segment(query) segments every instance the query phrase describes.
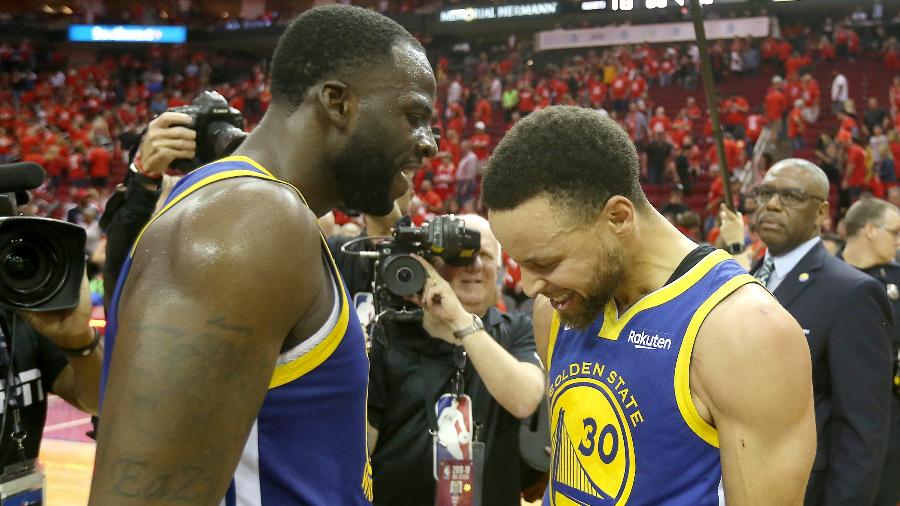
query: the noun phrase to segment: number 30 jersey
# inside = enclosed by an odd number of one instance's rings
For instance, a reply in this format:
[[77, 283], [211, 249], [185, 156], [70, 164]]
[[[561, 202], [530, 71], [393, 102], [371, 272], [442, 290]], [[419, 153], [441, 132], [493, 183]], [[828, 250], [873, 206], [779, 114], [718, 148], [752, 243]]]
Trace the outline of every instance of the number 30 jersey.
[[742, 286], [756, 281], [725, 252], [718, 250], [705, 256], [681, 277], [648, 295], [619, 317], [613, 300], [586, 331], [561, 326], [557, 312], [553, 313], [548, 363], [552, 458], [549, 484], [543, 502], [544, 506], [595, 505], [718, 505], [721, 476], [717, 431], [700, 417], [690, 395], [689, 370], [692, 349], [700, 326], [716, 304]]

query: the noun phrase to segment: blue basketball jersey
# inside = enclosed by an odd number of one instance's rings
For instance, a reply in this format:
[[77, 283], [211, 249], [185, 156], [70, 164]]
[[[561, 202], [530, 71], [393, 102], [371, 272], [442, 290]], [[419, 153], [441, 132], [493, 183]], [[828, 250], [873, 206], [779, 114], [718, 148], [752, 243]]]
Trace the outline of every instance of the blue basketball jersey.
[[[347, 292], [322, 236], [322, 258], [331, 274], [335, 302], [330, 319], [316, 334], [300, 345], [281, 354], [259, 413], [253, 425], [232, 482], [221, 504], [225, 506], [323, 505], [369, 505], [372, 499], [372, 479], [366, 444], [366, 400], [368, 380], [368, 365], [364, 333], [355, 311], [348, 302]], [[254, 177], [290, 186], [247, 157], [232, 156], [204, 166], [186, 176], [176, 184], [163, 207], [147, 226], [198, 189], [221, 180], [237, 177]], [[124, 263], [111, 303], [105, 343], [103, 371], [101, 379], [101, 401], [105, 389], [119, 322], [118, 305], [141, 235]]]
[[558, 313], [553, 314], [549, 346], [548, 367], [552, 457], [549, 485], [543, 500], [544, 506], [595, 505], [718, 505], [721, 476], [717, 431], [700, 417], [691, 398], [689, 380], [691, 354], [699, 328], [709, 313], [720, 301], [740, 287], [756, 281], [726, 253], [720, 250], [710, 253], [677, 280], [646, 296], [620, 316], [613, 300], [586, 331], [561, 326]]

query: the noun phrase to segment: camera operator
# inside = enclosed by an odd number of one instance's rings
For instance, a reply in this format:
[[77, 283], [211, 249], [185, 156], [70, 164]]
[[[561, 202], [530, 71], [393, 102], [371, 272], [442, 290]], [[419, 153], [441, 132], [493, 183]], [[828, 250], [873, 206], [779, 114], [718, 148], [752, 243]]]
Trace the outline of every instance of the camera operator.
[[[483, 469], [481, 500], [472, 503], [494, 506], [520, 505], [519, 419], [532, 415], [542, 398], [544, 390], [542, 366], [536, 355], [530, 316], [502, 314], [495, 308], [500, 248], [486, 221], [477, 215], [462, 216], [468, 228], [480, 231], [481, 249], [474, 263], [464, 267], [453, 267], [436, 258], [434, 266], [418, 257], [428, 275], [423, 292], [411, 298], [424, 309], [423, 322], [398, 322], [382, 319], [373, 332], [368, 401], [374, 484], [374, 504], [397, 506], [434, 504], [437, 487], [435, 475], [440, 464], [434, 461], [433, 449], [446, 444], [444, 433], [462, 435], [456, 443], [484, 442], [484, 465], [479, 465], [476, 452], [475, 469]], [[453, 398], [453, 405], [466, 404], [471, 407], [471, 416], [455, 418], [463, 424], [448, 426], [440, 422], [446, 417], [438, 415], [439, 401], [455, 390], [466, 395]]]
[[[2, 411], [3, 436], [0, 445], [0, 471], [10, 465], [37, 458], [46, 416], [48, 391], [54, 393], [76, 408], [93, 414], [97, 413], [102, 350], [98, 333], [89, 326], [91, 303], [87, 278], [83, 277], [81, 285], [78, 306], [72, 310], [43, 312], [21, 311], [18, 315], [7, 309], [0, 310], [0, 326], [3, 344], [0, 353], [0, 375], [3, 387], [0, 395], [5, 401]], [[19, 449], [11, 434], [24, 429], [23, 450]], [[10, 377], [17, 387], [14, 400], [5, 396]], [[20, 427], [15, 422], [16, 417], [21, 420]], [[8, 366], [11, 357], [12, 371]]]
[[141, 139], [122, 188], [110, 202], [100, 224], [107, 236], [106, 257], [103, 273], [104, 287], [104, 302], [107, 309], [115, 288], [121, 267], [139, 233], [151, 218], [162, 195], [162, 187], [172, 188], [168, 179], [174, 180], [178, 177], [164, 174], [176, 159], [194, 159], [196, 149], [196, 131], [186, 127], [192, 123], [192, 117], [184, 113], [167, 111], [151, 121]]

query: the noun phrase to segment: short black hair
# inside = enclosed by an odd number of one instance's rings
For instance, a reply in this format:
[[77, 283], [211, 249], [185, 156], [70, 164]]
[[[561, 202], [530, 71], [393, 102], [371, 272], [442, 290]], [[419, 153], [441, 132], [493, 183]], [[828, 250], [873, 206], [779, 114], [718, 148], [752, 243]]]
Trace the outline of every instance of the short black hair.
[[343, 5], [328, 5], [311, 9], [298, 16], [288, 27], [280, 38], [274, 53], [271, 70], [272, 76], [271, 89], [274, 102], [293, 110], [301, 104], [304, 96], [310, 87], [323, 80], [357, 72], [362, 68], [369, 68], [373, 65], [391, 61], [393, 48], [399, 41], [407, 41], [421, 49], [421, 44], [404, 28], [394, 21], [378, 13], [362, 8]]
[[650, 207], [639, 181], [639, 159], [634, 145], [625, 131], [613, 120], [591, 109], [566, 106], [552, 106], [531, 114], [516, 124], [500, 141], [486, 165], [483, 181], [483, 201], [488, 208], [496, 210], [512, 209], [542, 193], [578, 214], [584, 220], [592, 220], [612, 196], [619, 195], [628, 199], [641, 211]]
[[894, 205], [887, 201], [872, 197], [864, 197], [859, 200], [850, 207], [845, 216], [844, 221], [846, 237], [851, 238], [858, 234], [868, 223], [872, 223], [876, 225], [883, 225], [885, 216], [888, 210], [899, 210]]

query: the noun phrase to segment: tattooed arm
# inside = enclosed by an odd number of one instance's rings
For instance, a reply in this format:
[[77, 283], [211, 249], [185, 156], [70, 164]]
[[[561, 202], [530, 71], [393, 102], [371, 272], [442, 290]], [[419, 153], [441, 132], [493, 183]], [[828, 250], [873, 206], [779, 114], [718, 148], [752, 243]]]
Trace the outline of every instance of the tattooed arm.
[[288, 189], [266, 182], [241, 178], [206, 187], [152, 224], [141, 241], [119, 305], [120, 326], [101, 414], [97, 458], [90, 499], [90, 505], [214, 505], [224, 496], [273, 372], [278, 353], [292, 328], [312, 308], [325, 301], [319, 298], [328, 279], [321, 260], [321, 250], [315, 218]]

